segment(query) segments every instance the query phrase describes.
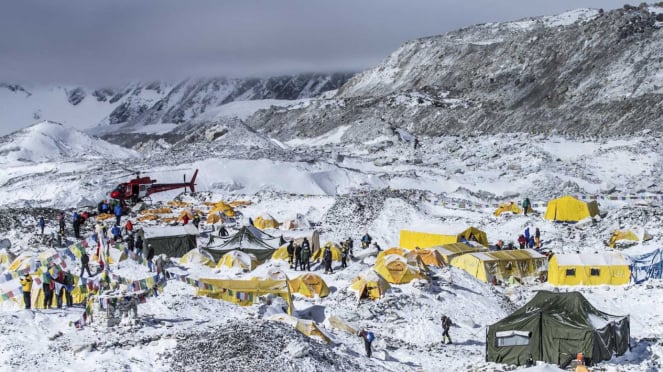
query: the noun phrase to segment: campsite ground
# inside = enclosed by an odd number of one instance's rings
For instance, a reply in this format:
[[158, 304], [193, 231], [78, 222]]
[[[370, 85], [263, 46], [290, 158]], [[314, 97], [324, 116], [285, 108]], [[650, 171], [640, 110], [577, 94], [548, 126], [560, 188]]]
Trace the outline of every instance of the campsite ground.
[[[485, 231], [491, 244], [498, 240], [513, 241], [527, 227], [541, 229], [544, 248], [557, 252], [606, 252], [604, 243], [615, 228], [642, 225], [655, 239], [623, 249], [625, 255], [638, 255], [661, 247], [660, 199], [609, 200], [635, 193], [660, 197], [661, 142], [646, 137], [622, 139], [567, 139], [556, 137], [514, 135], [489, 137], [422, 139], [418, 152], [392, 138], [392, 146], [375, 144], [353, 147], [318, 139], [318, 147], [300, 150], [313, 155], [332, 148], [347, 155], [343, 162], [277, 159], [196, 159], [188, 152], [162, 154], [166, 159], [153, 158], [141, 160], [152, 169], [167, 175], [176, 167], [201, 168], [198, 194], [178, 196], [178, 192], [156, 194], [151, 203], [155, 205], [177, 197], [202, 210], [204, 201], [248, 200], [253, 204], [238, 209], [246, 217], [256, 217], [265, 210], [279, 220], [292, 219], [300, 212], [320, 230], [322, 243], [354, 237], [356, 248], [363, 233], [368, 232], [385, 248], [398, 245], [400, 229], [423, 230], [475, 226]], [[663, 283], [659, 280], [623, 286], [558, 287], [533, 282], [520, 286], [497, 287], [482, 283], [458, 268], [433, 269], [430, 282], [414, 282], [395, 286], [379, 301], [359, 301], [348, 288], [353, 278], [376, 263], [372, 251], [355, 248], [358, 258], [342, 271], [335, 262], [335, 274], [324, 274], [318, 264], [312, 265], [332, 289], [329, 297], [310, 299], [295, 295], [296, 316], [317, 321], [334, 342], [328, 346], [262, 319], [267, 305], [244, 307], [195, 295], [195, 289], [182, 281], [169, 281], [162, 294], [138, 306], [142, 327], [107, 330], [93, 325], [78, 330], [69, 324], [82, 316], [81, 306], [63, 310], [24, 310], [14, 301], [0, 301], [0, 370], [190, 370], [223, 355], [228, 370], [242, 370], [247, 365], [256, 370], [377, 370], [400, 371], [473, 370], [478, 371], [511, 370], [510, 366], [485, 363], [485, 328], [528, 301], [536, 290], [579, 290], [601, 311], [631, 317], [632, 350], [599, 366], [610, 371], [653, 371], [661, 368], [663, 319], [660, 311]], [[90, 165], [102, 165], [97, 159], [78, 165], [71, 163], [57, 171], [57, 162], [37, 166], [16, 161], [8, 165], [11, 181], [1, 185], [2, 205], [25, 208], [18, 224], [3, 215], [3, 234], [12, 241], [12, 252], [44, 249], [35, 241], [35, 216], [29, 212], [32, 205], [73, 209], [80, 201], [98, 200], [110, 185]], [[568, 224], [555, 223], [542, 219], [546, 200], [565, 194], [598, 195], [601, 217], [592, 223]], [[248, 278], [265, 275], [274, 266], [293, 276], [299, 275], [282, 261], [268, 261], [249, 274], [237, 269], [215, 269], [189, 263], [176, 270], [191, 277]], [[365, 359], [360, 338], [331, 326], [329, 319], [333, 314], [355, 327], [367, 327], [376, 334], [375, 358]], [[534, 214], [493, 216], [493, 203], [519, 200], [528, 195], [534, 204]], [[125, 260], [113, 272], [124, 277], [139, 279], [148, 276], [147, 267]], [[440, 314], [448, 314], [456, 325], [451, 329], [454, 345], [441, 345]], [[245, 353], [261, 350], [250, 357], [212, 352], [233, 345], [246, 345]], [[49, 184], [50, 191], [26, 187], [27, 178], [38, 184]], [[210, 239], [203, 233], [197, 243], [203, 247]], [[48, 221], [47, 234], [55, 230], [55, 221]], [[78, 263], [66, 258], [68, 264], [77, 273]], [[210, 342], [195, 342], [203, 334]], [[539, 366], [537, 370], [553, 370], [552, 366]], [[621, 164], [619, 174], [614, 173], [615, 164]], [[287, 236], [291, 232], [269, 231]], [[496, 149], [495, 143], [510, 144]]]

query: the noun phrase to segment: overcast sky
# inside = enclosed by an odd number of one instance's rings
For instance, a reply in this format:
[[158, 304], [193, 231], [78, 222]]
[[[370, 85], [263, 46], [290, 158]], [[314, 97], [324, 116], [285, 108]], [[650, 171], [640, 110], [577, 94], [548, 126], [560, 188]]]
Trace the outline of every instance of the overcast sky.
[[118, 84], [134, 80], [174, 80], [194, 76], [264, 76], [303, 72], [359, 71], [377, 64], [406, 40], [438, 34], [473, 24], [517, 19], [530, 16], [550, 15], [581, 7], [612, 9], [623, 6], [625, 0], [562, 0], [546, 1], [524, 0], [507, 1], [487, 0], [338, 0], [330, 1], [308, 0], [202, 0], [90, 0], [42, 1], [21, 0], [3, 2], [0, 6], [0, 82], [82, 84], [94, 86]]

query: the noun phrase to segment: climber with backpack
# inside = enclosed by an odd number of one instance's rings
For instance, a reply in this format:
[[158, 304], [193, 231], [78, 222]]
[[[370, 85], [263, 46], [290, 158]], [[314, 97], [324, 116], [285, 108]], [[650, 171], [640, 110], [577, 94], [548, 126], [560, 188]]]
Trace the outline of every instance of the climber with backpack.
[[372, 352], [371, 345], [373, 341], [375, 338], [373, 333], [362, 328], [358, 333], [357, 335], [363, 339], [364, 340], [364, 344], [367, 357], [371, 357]]

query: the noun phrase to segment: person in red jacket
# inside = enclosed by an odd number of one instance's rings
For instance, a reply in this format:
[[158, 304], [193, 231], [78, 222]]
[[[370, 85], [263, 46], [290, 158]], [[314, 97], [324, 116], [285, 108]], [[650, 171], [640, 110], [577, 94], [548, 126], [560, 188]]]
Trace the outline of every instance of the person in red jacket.
[[183, 225], [187, 225], [189, 221], [189, 218], [187, 214], [184, 214], [183, 219]]
[[527, 243], [527, 240], [524, 235], [521, 234], [518, 238], [518, 242], [520, 247], [520, 249], [524, 249]]

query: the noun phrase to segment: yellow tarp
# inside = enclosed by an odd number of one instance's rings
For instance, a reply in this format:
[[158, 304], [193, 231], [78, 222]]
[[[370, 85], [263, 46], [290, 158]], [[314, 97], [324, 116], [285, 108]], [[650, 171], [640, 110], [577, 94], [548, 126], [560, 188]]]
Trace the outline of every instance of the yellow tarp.
[[599, 214], [598, 203], [594, 201], [587, 203], [568, 195], [559, 198], [550, 200], [548, 203], [544, 218], [548, 220], [571, 222], [576, 222], [586, 218], [595, 216]]
[[330, 343], [331, 339], [320, 330], [316, 323], [311, 320], [305, 320], [293, 317], [289, 315], [283, 314], [276, 314], [268, 318], [270, 320], [282, 322], [288, 324], [292, 326], [301, 333], [307, 336], [312, 337], [318, 337], [326, 343]]
[[195, 294], [228, 301], [243, 306], [252, 306], [258, 299], [258, 297], [268, 294], [273, 294], [283, 298], [288, 305], [288, 314], [292, 314], [292, 300], [290, 291], [286, 280], [272, 280], [270, 279], [262, 280], [255, 278], [248, 280], [229, 280], [205, 278], [199, 278], [201, 282], [211, 285], [213, 289], [204, 290], [198, 288]]
[[184, 208], [189, 206], [193, 204], [190, 203], [181, 201], [173, 200], [171, 200], [166, 203], [167, 205], [178, 208]]
[[250, 201], [236, 200], [238, 201], [232, 201], [229, 203], [228, 204], [233, 207], [243, 206], [247, 206], [252, 204], [252, 202]]
[[102, 213], [95, 216], [96, 221], [97, 220], [103, 220], [112, 219], [116, 217], [112, 214], [106, 213]]
[[327, 242], [322, 248], [314, 252], [314, 253], [311, 258], [311, 262], [312, 261], [322, 260], [324, 255], [325, 248], [329, 245], [331, 250], [332, 256], [332, 261], [341, 261], [341, 257], [342, 253], [340, 248], [338, 246], [331, 242]]
[[495, 210], [493, 214], [496, 216], [500, 216], [501, 214], [505, 212], [509, 212], [515, 214], [522, 214], [522, 209], [515, 203], [513, 202], [505, 204], [502, 204]]
[[278, 259], [287, 261], [288, 259], [287, 245], [285, 245], [280, 247], [276, 250], [275, 251], [272, 256], [272, 259]]
[[421, 232], [406, 230], [400, 230], [400, 241], [399, 246], [407, 249], [424, 248], [460, 242], [463, 237], [469, 241], [473, 239], [480, 244], [487, 246], [488, 242], [485, 232], [473, 227], [470, 227], [456, 234], [441, 234], [426, 232]]
[[235, 250], [233, 250], [223, 255], [219, 260], [215, 268], [229, 267], [227, 268], [239, 268], [250, 271], [254, 269], [258, 265], [258, 261], [255, 255]]
[[138, 213], [142, 215], [153, 214], [168, 214], [173, 213], [172, 209], [167, 207], [161, 207], [163, 208], [148, 209], [142, 210]]
[[291, 292], [296, 292], [310, 298], [317, 296], [321, 298], [328, 296], [330, 291], [324, 280], [318, 275], [312, 273], [308, 273], [289, 280], [289, 283]]
[[419, 268], [409, 265], [404, 257], [393, 255], [389, 255], [387, 256], [383, 256], [383, 259], [376, 261], [376, 262], [373, 268], [376, 272], [388, 282], [394, 284], [404, 284], [416, 279], [422, 279], [426, 278], [425, 274], [420, 271]]
[[372, 269], [361, 274], [353, 279], [350, 289], [356, 292], [358, 298], [380, 299], [391, 287], [389, 283]]
[[548, 273], [548, 283], [555, 285], [621, 285], [628, 284], [630, 280], [630, 270], [628, 264], [622, 255], [618, 253], [606, 253], [602, 254], [556, 254], [552, 256], [549, 262]]
[[462, 269], [483, 282], [491, 282], [493, 278], [504, 282], [511, 276], [521, 279], [530, 276], [536, 276], [546, 269], [547, 258], [533, 250], [527, 249], [522, 250], [511, 250], [488, 252], [483, 252], [469, 253], [454, 257], [451, 261], [451, 265]]
[[152, 221], [159, 220], [160, 217], [156, 215], [152, 214], [146, 214], [148, 215], [144, 215], [137, 218], [137, 221], [142, 222], [148, 221]]

